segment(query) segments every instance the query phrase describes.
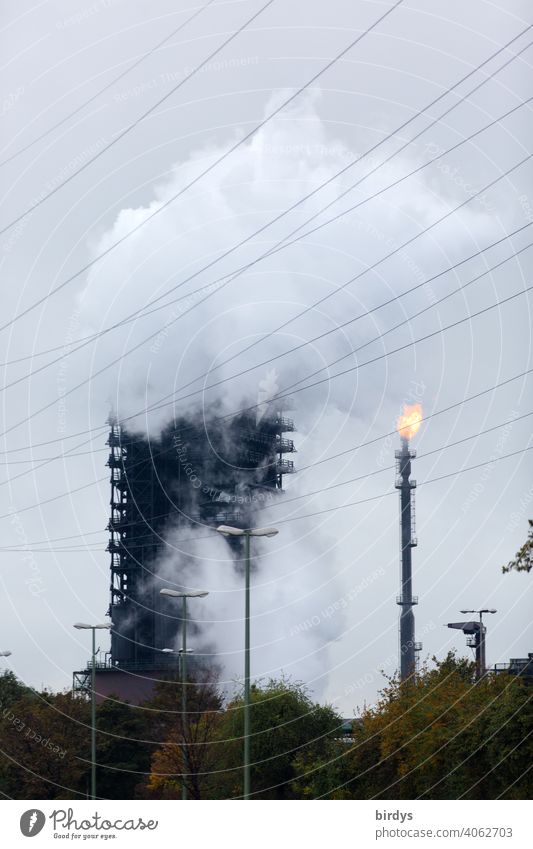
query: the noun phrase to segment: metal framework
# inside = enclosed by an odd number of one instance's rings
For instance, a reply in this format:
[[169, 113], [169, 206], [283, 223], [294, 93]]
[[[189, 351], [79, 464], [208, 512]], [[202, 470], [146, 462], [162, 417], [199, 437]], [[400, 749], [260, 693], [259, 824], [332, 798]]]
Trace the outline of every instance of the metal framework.
[[[158, 591], [166, 584], [157, 574], [157, 561], [164, 548], [165, 534], [169, 527], [191, 528], [198, 524], [216, 527], [221, 522], [250, 528], [254, 512], [273, 492], [282, 488], [283, 475], [295, 472], [294, 463], [284, 455], [295, 453], [294, 442], [283, 434], [294, 431], [294, 422], [278, 413], [264, 416], [258, 423], [253, 416], [244, 414], [226, 423], [220, 420], [211, 426], [203, 421], [176, 420], [155, 443], [129, 432], [115, 420], [110, 421], [108, 461], [111, 489], [108, 551], [111, 557], [110, 614], [113, 624], [109, 665], [113, 667], [160, 667], [162, 648], [173, 644], [181, 626], [170, 604]], [[179, 584], [179, 554], [176, 565], [176, 580]]]
[[533, 653], [529, 653], [528, 657], [520, 658], [511, 658], [508, 663], [496, 663], [494, 666], [494, 672], [499, 673], [503, 673], [523, 678], [529, 685], [533, 684]]
[[416, 458], [416, 452], [410, 449], [408, 440], [402, 437], [402, 448], [394, 453], [397, 463], [397, 474], [395, 486], [399, 491], [400, 505], [400, 578], [401, 592], [396, 601], [401, 608], [399, 623], [399, 655], [400, 679], [406, 682], [416, 671], [416, 657], [423, 647], [420, 642], [415, 641], [415, 631], [413, 606], [418, 604], [418, 597], [412, 594], [412, 548], [417, 546], [417, 539], [415, 533], [414, 489], [416, 488], [416, 480], [410, 479], [411, 469], [411, 459]]

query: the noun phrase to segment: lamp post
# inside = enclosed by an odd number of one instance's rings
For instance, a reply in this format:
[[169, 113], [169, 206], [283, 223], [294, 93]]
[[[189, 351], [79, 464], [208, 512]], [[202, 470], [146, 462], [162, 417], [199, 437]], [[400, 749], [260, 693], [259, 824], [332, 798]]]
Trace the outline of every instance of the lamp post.
[[92, 649], [91, 672], [91, 798], [96, 800], [96, 704], [95, 681], [96, 645], [95, 634], [96, 630], [108, 630], [112, 627], [113, 623], [104, 623], [93, 625], [82, 623], [75, 623], [74, 628], [81, 630], [92, 630]]
[[476, 657], [478, 679], [482, 678], [486, 670], [486, 626], [483, 625], [483, 613], [489, 613], [493, 614], [497, 613], [497, 609], [482, 609], [478, 610], [468, 609], [459, 611], [464, 614], [469, 613], [479, 613], [479, 657]]
[[245, 647], [244, 670], [244, 730], [243, 734], [244, 752], [244, 767], [243, 798], [247, 800], [250, 798], [250, 537], [273, 537], [279, 533], [278, 529], [272, 527], [249, 529], [241, 529], [229, 526], [222, 525], [217, 528], [217, 532], [225, 536], [244, 537], [245, 547]]
[[[187, 650], [187, 598], [202, 598], [208, 596], [208, 591], [199, 591], [181, 592], [165, 588], [160, 590], [160, 595], [169, 597], [182, 599], [182, 646], [179, 652], [181, 659], [182, 699], [182, 738], [183, 764], [182, 797], [183, 801], [187, 799], [187, 793], [186, 776], [188, 772], [188, 751], [186, 738], [187, 724], [187, 653], [191, 650]], [[166, 652], [173, 651], [170, 649], [162, 649]]]

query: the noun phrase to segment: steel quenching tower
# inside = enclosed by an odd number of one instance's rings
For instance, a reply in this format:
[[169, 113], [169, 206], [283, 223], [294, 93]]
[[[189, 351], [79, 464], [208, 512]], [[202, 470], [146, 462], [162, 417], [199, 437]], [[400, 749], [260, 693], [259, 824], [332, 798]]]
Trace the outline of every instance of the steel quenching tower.
[[[155, 442], [130, 432], [115, 420], [111, 420], [108, 443], [111, 492], [108, 549], [111, 555], [110, 616], [114, 624], [111, 636], [111, 651], [106, 664], [132, 670], [149, 669], [172, 661], [172, 656], [162, 654], [160, 649], [173, 644], [179, 627], [174, 608], [158, 592], [166, 584], [157, 574], [157, 560], [165, 549], [165, 536], [169, 527], [216, 526], [223, 523], [250, 528], [253, 510], [272, 497], [273, 491], [282, 489], [283, 476], [295, 471], [293, 461], [285, 458], [296, 450], [292, 439], [284, 435], [295, 430], [294, 421], [270, 410], [259, 422], [251, 415], [241, 415], [226, 425], [216, 423], [208, 434], [203, 421], [175, 420]], [[176, 579], [179, 583], [180, 559], [176, 557]]]
[[397, 463], [397, 476], [395, 486], [399, 491], [400, 507], [400, 578], [401, 592], [397, 599], [397, 603], [401, 608], [399, 624], [399, 661], [401, 682], [408, 679], [416, 672], [416, 653], [422, 649], [421, 643], [415, 642], [415, 628], [413, 608], [418, 602], [418, 597], [412, 593], [412, 550], [417, 544], [415, 533], [415, 514], [414, 491], [416, 487], [416, 480], [410, 478], [411, 472], [411, 460], [416, 457], [416, 451], [411, 449], [407, 438], [402, 435], [401, 448], [394, 453]]

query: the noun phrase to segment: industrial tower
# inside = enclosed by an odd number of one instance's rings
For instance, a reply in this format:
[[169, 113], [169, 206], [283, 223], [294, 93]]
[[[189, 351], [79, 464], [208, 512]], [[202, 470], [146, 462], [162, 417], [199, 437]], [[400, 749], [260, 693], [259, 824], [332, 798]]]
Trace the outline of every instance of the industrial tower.
[[[190, 537], [196, 531], [224, 524], [245, 528], [253, 526], [254, 514], [269, 502], [282, 487], [284, 474], [294, 473], [294, 463], [284, 455], [295, 453], [294, 441], [284, 435], [295, 430], [293, 421], [267, 409], [260, 417], [245, 413], [231, 419], [202, 417], [177, 419], [154, 440], [130, 431], [116, 420], [111, 420], [108, 442], [111, 496], [109, 521], [110, 587], [111, 648], [97, 663], [97, 691], [99, 699], [114, 692], [135, 703], [150, 696], [150, 684], [167, 671], [176, 672], [177, 655], [161, 651], [175, 644], [181, 625], [174, 605], [159, 592], [170, 585], [168, 568], [165, 575], [159, 573], [162, 555], [170, 559], [173, 586], [179, 585], [187, 563], [187, 554], [168, 545], [168, 533], [183, 529], [183, 536]], [[90, 672], [86, 669], [74, 673], [74, 687], [87, 689]], [[239, 545], [234, 540], [227, 543], [234, 548]]]
[[294, 442], [283, 435], [294, 430], [294, 422], [278, 414], [264, 415], [258, 424], [252, 415], [244, 414], [229, 421], [197, 422], [186, 419], [176, 421], [154, 442], [130, 433], [116, 421], [111, 422], [108, 442], [111, 491], [110, 541], [108, 547], [111, 557], [110, 616], [114, 624], [111, 640], [110, 665], [142, 668], [161, 664], [161, 648], [174, 644], [179, 623], [175, 617], [175, 608], [159, 592], [167, 583], [158, 574], [158, 560], [163, 553], [175, 558], [175, 582], [179, 583], [181, 554], [164, 547], [167, 530], [181, 527], [188, 530], [227, 524], [250, 528], [253, 514], [273, 497], [273, 490], [282, 489], [283, 475], [294, 471], [294, 463], [283, 456], [295, 451]]

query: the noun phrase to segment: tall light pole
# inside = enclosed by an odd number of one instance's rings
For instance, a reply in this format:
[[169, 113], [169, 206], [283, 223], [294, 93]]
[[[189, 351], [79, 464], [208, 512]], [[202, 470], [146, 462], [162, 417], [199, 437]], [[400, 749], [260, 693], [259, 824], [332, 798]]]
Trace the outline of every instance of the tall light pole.
[[188, 773], [188, 752], [186, 736], [187, 726], [187, 654], [189, 650], [187, 648], [187, 598], [202, 598], [208, 596], [208, 591], [199, 591], [181, 592], [165, 588], [160, 590], [160, 595], [170, 597], [182, 599], [182, 646], [179, 653], [181, 657], [182, 701], [182, 741], [183, 763], [182, 794], [183, 801], [187, 799], [187, 792], [186, 777]]
[[225, 536], [244, 537], [245, 547], [245, 647], [244, 680], [244, 730], [243, 734], [244, 752], [244, 774], [243, 799], [250, 799], [250, 670], [250, 537], [273, 537], [280, 532], [274, 527], [247, 529], [241, 529], [222, 525], [217, 528], [217, 532]]
[[469, 613], [475, 613], [479, 614], [478, 651], [476, 651], [476, 661], [478, 678], [482, 678], [486, 670], [486, 627], [483, 623], [483, 613], [489, 613], [493, 614], [497, 613], [497, 609], [482, 609], [478, 610], [468, 609], [459, 611], [464, 614]]
[[75, 623], [74, 628], [81, 630], [92, 630], [92, 648], [91, 671], [91, 798], [96, 800], [96, 704], [95, 681], [96, 649], [96, 641], [95, 634], [96, 630], [108, 630], [112, 627], [113, 623], [104, 623], [93, 625], [82, 623]]

